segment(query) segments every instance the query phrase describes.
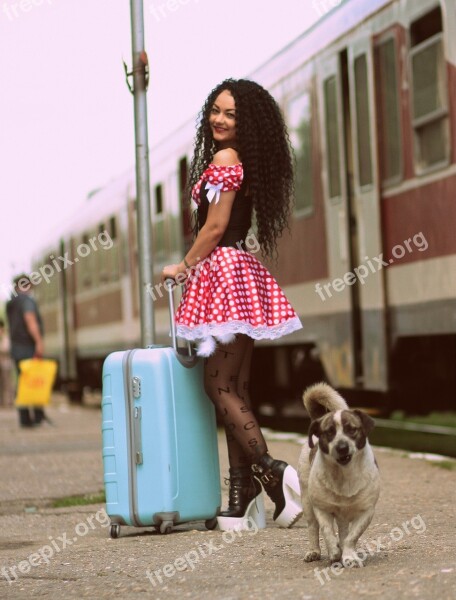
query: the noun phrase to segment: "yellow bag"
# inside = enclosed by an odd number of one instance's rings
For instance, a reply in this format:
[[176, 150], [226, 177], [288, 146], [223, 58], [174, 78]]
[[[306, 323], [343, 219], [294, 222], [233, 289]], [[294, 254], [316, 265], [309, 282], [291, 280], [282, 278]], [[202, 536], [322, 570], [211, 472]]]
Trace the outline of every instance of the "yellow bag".
[[49, 403], [50, 398], [57, 371], [57, 363], [55, 360], [31, 358], [20, 361], [19, 365], [20, 373], [18, 381], [17, 396], [15, 402], [16, 406], [43, 406]]

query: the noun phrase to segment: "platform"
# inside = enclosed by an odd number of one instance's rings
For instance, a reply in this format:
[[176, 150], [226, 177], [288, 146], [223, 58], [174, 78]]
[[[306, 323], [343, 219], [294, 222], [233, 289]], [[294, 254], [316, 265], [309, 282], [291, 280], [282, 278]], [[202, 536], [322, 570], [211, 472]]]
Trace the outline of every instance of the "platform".
[[[185, 598], [226, 600], [249, 599], [287, 599], [380, 598], [453, 599], [456, 595], [456, 533], [455, 504], [456, 472], [453, 461], [440, 462], [410, 457], [408, 453], [375, 448], [382, 476], [382, 490], [373, 521], [358, 545], [369, 550], [365, 567], [333, 571], [325, 554], [320, 562], [307, 564], [302, 559], [307, 546], [307, 530], [302, 519], [290, 530], [279, 529], [272, 521], [272, 503], [267, 499], [267, 529], [234, 535], [205, 530], [203, 522], [179, 526], [169, 535], [163, 536], [150, 529], [123, 528], [120, 539], [110, 540], [101, 504], [52, 509], [52, 499], [97, 492], [103, 490], [100, 435], [101, 414], [98, 409], [73, 407], [62, 402], [48, 409], [56, 427], [46, 425], [36, 430], [20, 430], [13, 408], [0, 410], [0, 465], [2, 483], [0, 493], [0, 598], [5, 599], [66, 598], [181, 599]], [[299, 436], [267, 433], [271, 454], [296, 465], [300, 450]], [[222, 474], [227, 475], [227, 459], [222, 436], [219, 437]], [[222, 480], [225, 504], [227, 487]]]

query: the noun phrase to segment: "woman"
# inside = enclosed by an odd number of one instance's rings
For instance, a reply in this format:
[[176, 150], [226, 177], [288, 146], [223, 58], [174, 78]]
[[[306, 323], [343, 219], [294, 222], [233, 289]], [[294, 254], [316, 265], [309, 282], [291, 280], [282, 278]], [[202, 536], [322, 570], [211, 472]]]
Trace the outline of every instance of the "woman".
[[229, 508], [218, 517], [220, 529], [229, 529], [239, 525], [247, 517], [257, 514], [261, 491], [260, 481], [276, 506], [274, 519], [280, 526], [289, 527], [300, 517], [299, 484], [295, 470], [285, 462], [273, 459], [267, 452], [267, 446], [257, 421], [251, 410], [248, 385], [254, 339], [275, 339], [302, 327], [298, 317], [272, 276], [251, 253], [244, 249], [254, 210], [256, 220], [257, 237], [264, 254], [272, 256], [276, 253], [276, 241], [287, 223], [293, 191], [292, 155], [284, 122], [278, 105], [266, 90], [253, 81], [228, 79], [216, 87], [208, 97], [202, 111], [189, 178], [189, 191], [198, 206], [195, 242], [180, 264], [164, 267], [162, 278], [187, 277], [184, 293], [176, 314], [177, 335], [198, 342], [198, 355], [205, 356], [204, 377], [205, 390], [224, 420], [230, 467]]

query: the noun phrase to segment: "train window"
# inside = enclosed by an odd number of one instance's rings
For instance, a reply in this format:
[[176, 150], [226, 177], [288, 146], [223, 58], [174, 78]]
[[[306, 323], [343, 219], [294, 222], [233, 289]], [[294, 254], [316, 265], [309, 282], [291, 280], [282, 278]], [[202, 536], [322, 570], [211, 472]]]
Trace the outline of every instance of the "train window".
[[162, 214], [163, 210], [163, 188], [162, 184], [157, 184], [155, 187], [155, 214], [158, 215]]
[[116, 217], [114, 216], [110, 218], [109, 223], [109, 230], [110, 236], [112, 240], [116, 240], [117, 236], [117, 228]]
[[365, 53], [355, 59], [354, 64], [355, 88], [356, 112], [357, 131], [358, 153], [359, 183], [362, 187], [372, 183], [371, 129], [369, 103], [369, 92], [368, 79], [367, 58]]
[[447, 164], [449, 151], [448, 124], [448, 120], [444, 119], [430, 124], [416, 130], [418, 141], [418, 166], [422, 169], [431, 166]]
[[324, 86], [325, 108], [326, 132], [326, 140], [328, 169], [329, 191], [329, 197], [334, 198], [341, 195], [340, 164], [340, 145], [338, 121], [337, 81], [336, 76], [332, 76], [325, 81]]
[[[95, 255], [92, 251], [85, 260], [89, 263], [90, 261], [90, 267], [94, 266], [93, 267], [97, 276], [98, 282], [103, 284], [109, 280], [108, 271], [108, 267], [109, 257], [108, 253], [104, 252], [99, 252], [97, 250]], [[104, 236], [107, 229], [105, 222], [98, 225], [98, 236]]]
[[310, 212], [313, 207], [313, 188], [312, 165], [312, 134], [311, 125], [312, 121], [311, 106], [311, 93], [307, 92], [291, 100], [288, 106], [287, 112], [290, 137], [296, 158], [295, 179], [295, 207], [296, 211]]
[[119, 247], [117, 243], [115, 243], [117, 239], [117, 220], [115, 216], [112, 216], [109, 220], [109, 234], [112, 241], [112, 246], [109, 250], [107, 254], [109, 255], [109, 268], [111, 276], [111, 280], [116, 281], [120, 280], [121, 270], [120, 255], [120, 251]]
[[[92, 264], [89, 241], [90, 239], [90, 235], [86, 233], [82, 235], [81, 246], [76, 249], [79, 256], [83, 257], [79, 259], [78, 270], [78, 289], [83, 290], [93, 285], [92, 276]], [[79, 254], [83, 251], [83, 255]]]
[[427, 45], [427, 47], [412, 55], [413, 93], [413, 114], [415, 119], [420, 119], [432, 114], [446, 107], [446, 89], [445, 66], [441, 39], [433, 41], [432, 45]]
[[[182, 221], [177, 234], [179, 239], [183, 236], [184, 246], [182, 250], [185, 254], [192, 245], [193, 234], [190, 203], [188, 202], [185, 194], [186, 190], [188, 175], [188, 161], [186, 156], [183, 156], [179, 161], [179, 194], [180, 208], [182, 216]], [[173, 241], [173, 248], [179, 249], [181, 241]]]
[[440, 6], [436, 8], [411, 24], [410, 30], [411, 46], [415, 46], [432, 37], [436, 34], [442, 32], [443, 28], [442, 23], [442, 15]]
[[[41, 279], [41, 280], [38, 284], [34, 286], [34, 290], [33, 294], [39, 305], [43, 306], [47, 303], [47, 299], [48, 283], [45, 279]], [[33, 272], [39, 272], [39, 270], [42, 265], [50, 263], [50, 257], [45, 257], [43, 261], [39, 263], [33, 265], [32, 268]]]
[[422, 171], [439, 164], [446, 164], [449, 159], [449, 132], [446, 67], [443, 44], [442, 21], [440, 7], [429, 13], [411, 25], [411, 43], [412, 47], [410, 52], [412, 87], [413, 98], [412, 103], [413, 125], [415, 136], [415, 151], [417, 167]]
[[165, 252], [165, 224], [163, 219], [159, 219], [154, 225], [153, 229], [154, 237], [154, 257], [158, 263], [159, 262], [164, 260]]
[[[59, 289], [58, 285], [59, 281], [58, 281], [60, 276], [56, 273], [54, 273], [50, 280], [47, 284], [47, 301], [50, 303], [57, 301]], [[49, 261], [51, 261], [51, 257], [58, 256], [58, 251], [49, 256]]]
[[396, 44], [394, 38], [390, 38], [378, 46], [376, 50], [377, 70], [377, 78], [379, 89], [379, 129], [381, 136], [380, 152], [382, 179], [385, 184], [400, 178], [402, 170], [401, 149], [401, 124], [399, 108], [399, 93], [397, 67], [397, 59]]
[[188, 171], [188, 164], [187, 157], [185, 156], [179, 160], [179, 193], [180, 205], [182, 206], [185, 199], [185, 192], [187, 183]]
[[165, 228], [163, 208], [163, 185], [158, 183], [155, 187], [155, 217], [153, 220], [153, 229], [154, 251], [154, 257], [157, 263], [164, 261], [165, 249]]

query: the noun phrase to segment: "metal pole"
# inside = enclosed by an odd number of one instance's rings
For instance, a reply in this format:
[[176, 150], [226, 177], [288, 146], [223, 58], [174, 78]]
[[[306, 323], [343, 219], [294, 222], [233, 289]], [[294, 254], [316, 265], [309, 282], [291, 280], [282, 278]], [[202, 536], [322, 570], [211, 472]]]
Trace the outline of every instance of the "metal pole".
[[131, 0], [132, 61], [135, 127], [136, 169], [137, 225], [139, 266], [139, 288], [141, 335], [141, 346], [145, 347], [154, 343], [155, 333], [153, 303], [147, 289], [148, 284], [153, 284], [153, 266], [151, 224], [150, 197], [149, 168], [146, 84], [146, 73], [147, 57], [144, 47], [144, 33], [143, 0]]

